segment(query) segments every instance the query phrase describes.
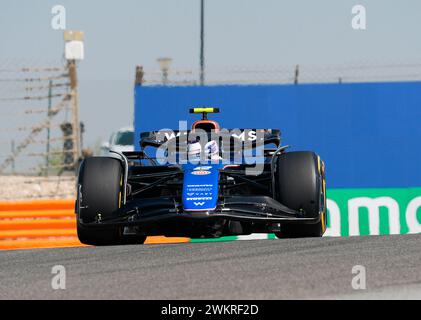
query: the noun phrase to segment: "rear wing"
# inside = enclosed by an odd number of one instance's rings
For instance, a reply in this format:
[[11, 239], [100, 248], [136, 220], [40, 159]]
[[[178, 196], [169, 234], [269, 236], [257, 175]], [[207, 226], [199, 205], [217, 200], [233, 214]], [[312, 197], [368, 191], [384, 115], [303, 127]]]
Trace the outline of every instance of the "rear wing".
[[[241, 142], [245, 144], [249, 143], [250, 145], [255, 146], [259, 144], [262, 145], [273, 144], [277, 147], [279, 147], [281, 143], [281, 132], [277, 129], [229, 129], [227, 130], [222, 130], [218, 133], [215, 133], [216, 137], [223, 138], [221, 139], [228, 138], [234, 140], [234, 142]], [[188, 138], [194, 135], [191, 130], [182, 131], [174, 130], [159, 130], [161, 131], [140, 132], [140, 146], [141, 150], [149, 146], [157, 148], [166, 143], [175, 143], [176, 145], [180, 145], [180, 141], [187, 141]], [[211, 133], [208, 133], [208, 137], [211, 138]]]

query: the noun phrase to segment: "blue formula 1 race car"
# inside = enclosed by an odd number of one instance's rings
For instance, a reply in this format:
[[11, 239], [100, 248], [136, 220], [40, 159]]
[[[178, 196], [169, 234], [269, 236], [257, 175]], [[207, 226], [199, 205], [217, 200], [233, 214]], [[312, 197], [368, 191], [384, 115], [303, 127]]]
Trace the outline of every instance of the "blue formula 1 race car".
[[76, 210], [78, 236], [81, 242], [90, 245], [112, 245], [144, 242], [147, 236], [162, 235], [169, 237], [212, 238], [234, 235], [246, 235], [254, 233], [274, 233], [279, 238], [310, 237], [321, 237], [326, 230], [326, 188], [324, 163], [316, 153], [308, 151], [287, 152], [288, 146], [281, 145], [280, 131], [275, 129], [239, 129], [235, 130], [221, 129], [219, 123], [208, 119], [208, 113], [219, 112], [218, 108], [193, 108], [189, 112], [202, 114], [202, 119], [195, 121], [189, 130], [141, 132], [139, 151], [125, 152], [111, 151], [110, 156], [86, 158], [81, 164], [78, 176]]

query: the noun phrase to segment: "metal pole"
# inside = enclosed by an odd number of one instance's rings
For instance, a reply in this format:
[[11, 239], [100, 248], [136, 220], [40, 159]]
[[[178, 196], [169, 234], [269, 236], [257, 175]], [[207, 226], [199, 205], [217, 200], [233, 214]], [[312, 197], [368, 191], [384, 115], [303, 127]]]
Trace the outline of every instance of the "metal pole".
[[296, 65], [294, 79], [294, 84], [298, 84], [299, 80], [299, 65]]
[[77, 165], [81, 157], [81, 151], [80, 128], [79, 115], [78, 92], [77, 87], [78, 89], [76, 62], [75, 60], [70, 60], [68, 66], [69, 70], [70, 82], [72, 101], [72, 113], [73, 115], [72, 119], [74, 150], [74, 169], [77, 170]]
[[162, 73], [162, 81], [163, 85], [167, 85], [168, 83], [168, 70], [166, 69], [164, 69]]
[[204, 0], [201, 0], [201, 6], [200, 29], [201, 27], [200, 34], [200, 84], [204, 86], [204, 75], [205, 71], [204, 69], [205, 65], [204, 50]]
[[141, 66], [136, 66], [135, 81], [135, 85], [142, 85], [144, 80], [144, 74], [143, 67]]
[[[46, 166], [45, 175], [47, 175], [48, 177], [49, 171], [49, 162], [50, 144], [50, 122], [47, 128], [47, 135], [46, 154]], [[52, 80], [49, 81], [48, 100], [48, 106], [47, 115], [48, 119], [50, 117], [52, 102]]]

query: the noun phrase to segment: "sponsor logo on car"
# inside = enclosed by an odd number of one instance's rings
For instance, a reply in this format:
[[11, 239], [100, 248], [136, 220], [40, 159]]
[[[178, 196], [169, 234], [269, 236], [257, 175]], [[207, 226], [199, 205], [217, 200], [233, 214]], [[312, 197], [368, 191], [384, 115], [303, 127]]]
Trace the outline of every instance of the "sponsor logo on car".
[[204, 170], [206, 171], [212, 168], [211, 166], [200, 166], [193, 169], [193, 170], [197, 171], [198, 170]]
[[207, 200], [212, 200], [212, 197], [190, 197], [186, 198], [187, 201], [191, 201], [196, 200], [194, 201]]
[[211, 172], [206, 170], [199, 170], [195, 171], [192, 171], [191, 174], [196, 175], [206, 175], [211, 174]]

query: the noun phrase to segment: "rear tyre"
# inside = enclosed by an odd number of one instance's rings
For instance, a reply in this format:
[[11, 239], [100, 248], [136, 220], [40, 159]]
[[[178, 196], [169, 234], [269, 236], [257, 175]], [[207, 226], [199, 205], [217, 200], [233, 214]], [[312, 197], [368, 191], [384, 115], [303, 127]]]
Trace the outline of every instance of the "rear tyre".
[[281, 231], [274, 234], [279, 238], [321, 237], [324, 233], [326, 228], [326, 195], [325, 182], [324, 165], [319, 156], [312, 152], [291, 152], [280, 155], [277, 160], [276, 181], [276, 200], [290, 208], [299, 211], [305, 211], [305, 218], [315, 218], [317, 222], [312, 224], [281, 224]]
[[119, 160], [108, 157], [92, 157], [84, 160], [80, 168], [78, 183], [78, 195], [77, 222], [77, 231], [79, 240], [83, 243], [90, 245], [116, 245], [125, 243], [122, 233], [122, 227], [100, 227], [96, 226], [90, 227], [83, 226], [80, 222], [87, 223], [95, 222], [100, 214], [102, 219], [113, 218], [117, 209], [121, 208], [122, 200], [123, 169]]

